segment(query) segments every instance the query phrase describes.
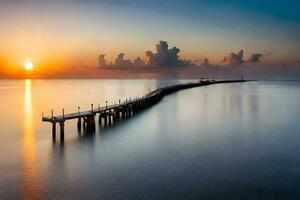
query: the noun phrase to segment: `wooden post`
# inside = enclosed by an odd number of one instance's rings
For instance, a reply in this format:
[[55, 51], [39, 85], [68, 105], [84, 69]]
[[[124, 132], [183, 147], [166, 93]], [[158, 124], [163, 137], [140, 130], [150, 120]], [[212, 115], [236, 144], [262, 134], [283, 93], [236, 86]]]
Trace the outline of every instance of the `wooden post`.
[[63, 141], [64, 141], [64, 121], [60, 121], [59, 123], [60, 127], [60, 140]]
[[119, 119], [120, 117], [120, 113], [119, 109], [117, 109], [115, 110], [116, 114], [116, 119]]
[[78, 118], [77, 126], [78, 130], [81, 130], [81, 117]]
[[115, 112], [112, 116], [112, 123], [115, 124], [116, 120], [116, 116]]
[[96, 116], [92, 115], [88, 115], [86, 120], [87, 122], [86, 126], [86, 130], [87, 132], [91, 132], [95, 131], [95, 118], [94, 117]]
[[62, 110], [63, 118], [64, 120], [64, 107]]
[[108, 123], [110, 126], [111, 122], [111, 116], [112, 115], [108, 114]]
[[78, 114], [80, 114], [80, 106], [78, 106]]
[[91, 112], [93, 112], [93, 104], [91, 104]]
[[98, 124], [101, 125], [101, 114], [100, 112], [98, 120]]
[[104, 126], [108, 125], [107, 124], [107, 115], [105, 113], [104, 118]]
[[85, 116], [83, 119], [83, 127], [85, 131], [87, 126], [87, 121]]
[[54, 142], [56, 139], [56, 124], [54, 121], [52, 124], [52, 138]]
[[106, 110], [107, 108], [107, 100], [106, 102]]

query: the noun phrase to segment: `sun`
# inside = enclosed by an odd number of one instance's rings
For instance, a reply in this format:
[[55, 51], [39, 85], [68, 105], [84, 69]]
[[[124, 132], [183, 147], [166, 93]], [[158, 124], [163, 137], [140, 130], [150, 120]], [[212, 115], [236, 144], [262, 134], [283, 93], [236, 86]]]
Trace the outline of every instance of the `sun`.
[[27, 59], [24, 63], [24, 65], [23, 65], [26, 70], [32, 70], [34, 66], [32, 61], [28, 60]]

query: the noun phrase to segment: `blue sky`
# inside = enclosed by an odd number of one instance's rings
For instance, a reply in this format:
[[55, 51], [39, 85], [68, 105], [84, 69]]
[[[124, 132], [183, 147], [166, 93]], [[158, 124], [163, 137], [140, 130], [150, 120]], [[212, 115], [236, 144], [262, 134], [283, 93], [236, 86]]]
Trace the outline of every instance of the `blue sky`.
[[[70, 57], [74, 62], [82, 64], [95, 62], [94, 58], [100, 53], [107, 53], [109, 59], [113, 59], [118, 52], [125, 52], [128, 57], [142, 56], [145, 50], [153, 50], [155, 43], [160, 40], [167, 40], [171, 46], [178, 46], [182, 51], [180, 56], [195, 59], [207, 57], [216, 62], [229, 53], [242, 49], [249, 53], [262, 53], [266, 55], [265, 60], [280, 62], [299, 59], [300, 55], [300, 1], [250, 0], [241, 1], [235, 0], [166, 0], [162, 1], [154, 0], [150, 1], [144, 0], [135, 1], [131, 0], [54, 0], [50, 1], [44, 0], [2, 0], [0, 8], [0, 25], [7, 28], [0, 30], [0, 51], [10, 45], [15, 51], [15, 57], [21, 57], [27, 53], [42, 57], [64, 53]], [[6, 55], [12, 56], [13, 52], [7, 52]]]

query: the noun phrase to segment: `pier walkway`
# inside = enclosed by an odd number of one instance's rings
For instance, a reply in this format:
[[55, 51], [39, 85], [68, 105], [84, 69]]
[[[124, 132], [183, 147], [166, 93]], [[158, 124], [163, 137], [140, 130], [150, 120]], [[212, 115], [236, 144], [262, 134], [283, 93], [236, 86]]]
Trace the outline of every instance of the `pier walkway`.
[[165, 87], [159, 88], [141, 97], [127, 100], [121, 103], [120, 99], [118, 104], [101, 106], [103, 107], [94, 108], [92, 103], [90, 110], [81, 112], [78, 110], [77, 112], [65, 114], [63, 110], [63, 115], [53, 116], [53, 110], [51, 116], [44, 116], [43, 114], [42, 121], [44, 122], [48, 122], [52, 123], [52, 137], [54, 141], [56, 138], [56, 124], [59, 124], [60, 128], [60, 138], [63, 142], [64, 138], [64, 125], [65, 121], [70, 120], [77, 119], [77, 126], [78, 130], [84, 129], [87, 133], [95, 131], [95, 117], [98, 113], [98, 124], [105, 126], [114, 123], [119, 120], [128, 118], [140, 111], [145, 109], [150, 106], [155, 104], [165, 96], [171, 93], [181, 90], [196, 87], [224, 83], [229, 83], [244, 82], [247, 80], [221, 80], [217, 81], [213, 80], [200, 80], [199, 82], [179, 84], [174, 85]]

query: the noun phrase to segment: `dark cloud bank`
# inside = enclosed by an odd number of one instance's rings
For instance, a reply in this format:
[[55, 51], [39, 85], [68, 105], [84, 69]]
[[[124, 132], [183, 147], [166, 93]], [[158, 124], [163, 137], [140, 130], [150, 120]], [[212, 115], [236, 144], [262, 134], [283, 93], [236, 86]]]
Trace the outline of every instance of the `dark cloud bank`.
[[[198, 65], [190, 60], [183, 60], [179, 58], [180, 49], [176, 47], [169, 48], [168, 42], [164, 41], [160, 41], [156, 46], [156, 52], [146, 51], [144, 55], [144, 60], [138, 57], [132, 61], [128, 59], [125, 59], [125, 54], [121, 53], [117, 56], [114, 63], [108, 64], [105, 58], [105, 54], [100, 54], [98, 58], [98, 67], [103, 68], [120, 68], [127, 67], [125, 68], [136, 67], [144, 67], [148, 66], [153, 67], [183, 67], [196, 66]], [[248, 59], [244, 60], [244, 51], [242, 50], [237, 53], [230, 53], [229, 55], [225, 56], [223, 60], [220, 64], [235, 65], [240, 65], [246, 63], [258, 63], [263, 56], [262, 54], [258, 53], [252, 54]], [[206, 66], [210, 65], [208, 58], [204, 58], [203, 62], [199, 65], [206, 65]]]
[[205, 57], [201, 62], [198, 60], [193, 61], [180, 59], [179, 55], [180, 49], [176, 47], [169, 48], [167, 41], [160, 41], [156, 46], [156, 52], [146, 51], [144, 55], [144, 59], [138, 57], [132, 61], [125, 58], [125, 53], [120, 53], [116, 58], [114, 63], [107, 64], [104, 53], [99, 56], [98, 65], [98, 69], [99, 69], [108, 76], [112, 74], [121, 78], [191, 78], [240, 78], [242, 74], [245, 78], [252, 79], [300, 79], [300, 69], [299, 62], [294, 62], [284, 65], [280, 64], [276, 65], [272, 64], [264, 64], [260, 61], [263, 59], [264, 55], [260, 53], [254, 53], [249, 56], [245, 56], [243, 49], [236, 53], [233, 52], [225, 56], [223, 60], [216, 64], [211, 64], [208, 58]]
[[179, 58], [179, 55], [180, 49], [176, 47], [169, 48], [168, 43], [165, 41], [160, 41], [156, 46], [156, 51], [158, 52], [146, 51], [144, 56], [144, 60], [143, 60], [139, 57], [138, 57], [132, 62], [131, 60], [125, 59], [125, 55], [124, 53], [120, 53], [115, 60], [115, 63], [107, 64], [107, 63], [105, 59], [105, 54], [101, 54], [98, 58], [98, 66], [101, 67], [105, 68], [112, 67], [110, 68], [116, 67], [114, 68], [129, 67], [147, 67], [145, 66], [152, 67], [182, 67], [191, 66], [193, 63], [189, 60], [183, 60]]
[[244, 60], [244, 51], [242, 50], [237, 53], [231, 53], [228, 55], [224, 57], [223, 62], [229, 65], [239, 65], [245, 63], [256, 63], [260, 62], [260, 60], [263, 56], [263, 55], [259, 53], [251, 54], [249, 58], [246, 60]]

